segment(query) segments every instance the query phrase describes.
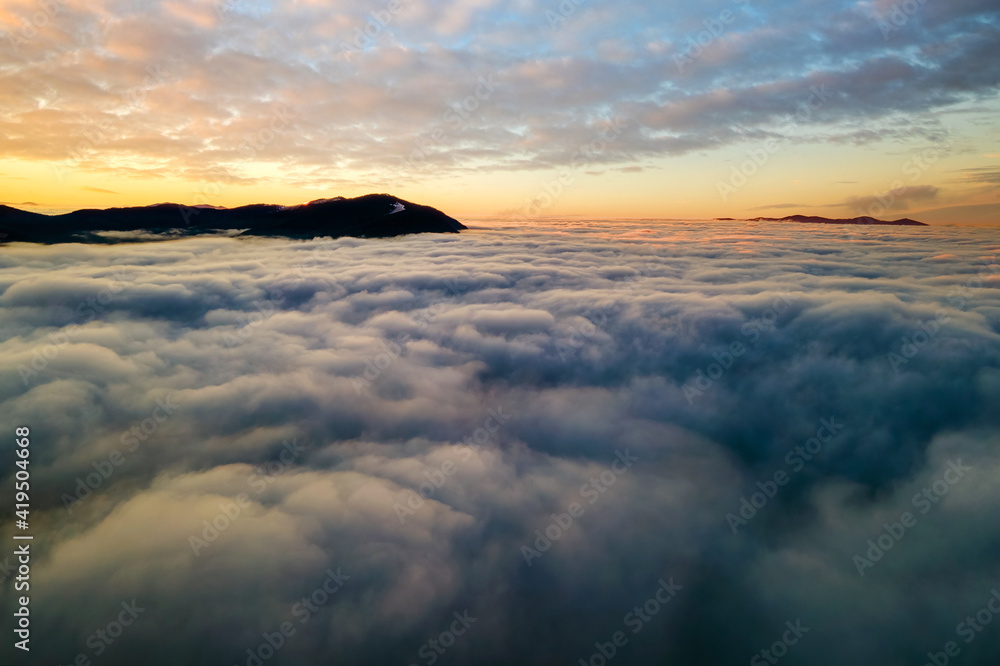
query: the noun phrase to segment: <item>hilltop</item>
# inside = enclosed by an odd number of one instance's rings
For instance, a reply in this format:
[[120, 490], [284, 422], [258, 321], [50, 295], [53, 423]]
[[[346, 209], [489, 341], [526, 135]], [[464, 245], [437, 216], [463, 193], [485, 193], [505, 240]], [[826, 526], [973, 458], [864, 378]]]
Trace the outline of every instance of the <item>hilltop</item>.
[[852, 218], [827, 218], [818, 216], [792, 215], [780, 218], [764, 217], [751, 218], [747, 221], [767, 221], [846, 225], [879, 225], [902, 226], [930, 226], [921, 222], [907, 218], [889, 221], [881, 220], [868, 216], [864, 216]]
[[304, 239], [319, 237], [387, 237], [416, 233], [455, 233], [468, 227], [434, 208], [413, 203], [388, 194], [371, 194], [354, 198], [334, 197], [291, 206], [256, 204], [232, 208], [165, 203], [139, 207], [77, 210], [63, 215], [45, 215], [0, 205], [0, 240], [42, 243], [113, 243], [171, 239], [216, 234], [235, 236], [265, 236]]

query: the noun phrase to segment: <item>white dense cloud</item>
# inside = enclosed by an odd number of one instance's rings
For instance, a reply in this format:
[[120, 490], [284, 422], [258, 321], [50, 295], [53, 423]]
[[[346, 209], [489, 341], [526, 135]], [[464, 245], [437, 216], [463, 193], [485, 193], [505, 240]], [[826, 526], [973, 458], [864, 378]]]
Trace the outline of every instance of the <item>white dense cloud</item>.
[[[1000, 650], [995, 632], [983, 631], [966, 645], [955, 626], [986, 605], [996, 585], [998, 400], [1000, 396], [1000, 248], [985, 231], [925, 228], [857, 228], [735, 223], [624, 223], [512, 229], [484, 222], [458, 235], [307, 241], [208, 238], [108, 246], [5, 246], [0, 261], [0, 427], [31, 426], [34, 664], [68, 663], [82, 652], [101, 664], [242, 664], [286, 620], [297, 630], [266, 663], [431, 663], [540, 664], [585, 661], [618, 630], [628, 635], [621, 663], [744, 663], [782, 638], [786, 620], [810, 628], [785, 663], [916, 663], [955, 639], [967, 664], [987, 664]], [[655, 595], [660, 579], [684, 588], [635, 635], [625, 615]], [[144, 610], [98, 658], [91, 638], [133, 600]], [[865, 566], [869, 546], [908, 511], [916, 521], [883, 557]], [[420, 651], [465, 612], [476, 619], [443, 655]], [[475, 21], [483, 5], [440, 14], [441, 32]], [[740, 502], [769, 488], [779, 471], [786, 480], [753, 516]], [[295, 605], [338, 575], [333, 595], [311, 610]], [[537, 532], [559, 535], [544, 553]], [[5, 463], [2, 484], [11, 488], [13, 469]]]

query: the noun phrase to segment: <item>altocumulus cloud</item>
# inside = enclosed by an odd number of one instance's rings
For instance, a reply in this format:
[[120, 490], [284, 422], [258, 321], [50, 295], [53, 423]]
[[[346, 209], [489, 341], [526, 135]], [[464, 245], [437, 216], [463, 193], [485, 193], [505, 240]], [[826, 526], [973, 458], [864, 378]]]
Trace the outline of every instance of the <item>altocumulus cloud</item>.
[[[823, 109], [792, 134], [799, 142], [872, 144], [885, 140], [942, 140], [950, 134], [935, 112], [959, 102], [989, 99], [1000, 84], [998, 7], [987, 0], [942, 3], [831, 0], [818, 7], [774, 0], [652, 4], [535, 0], [426, 0], [261, 3], [248, 0], [137, 3], [130, 0], [9, 0], [0, 14], [0, 47], [5, 63], [0, 100], [0, 125], [9, 136], [4, 147], [7, 158], [53, 162], [62, 178], [78, 169], [88, 178], [141, 173], [148, 177], [175, 176], [216, 185], [253, 184], [259, 172], [247, 168], [247, 159], [283, 164], [277, 177], [289, 185], [321, 189], [466, 172], [489, 162], [495, 171], [566, 167], [611, 117], [623, 119], [628, 129], [594, 161], [623, 163], [725, 147], [787, 134], [788, 120], [814, 89], [825, 90]], [[498, 90], [459, 123], [454, 109], [476, 91], [483, 76], [498, 83]], [[419, 144], [424, 170], [406, 163]], [[554, 27], [548, 17], [575, 9]], [[895, 20], [887, 39], [879, 26]]]
[[[810, 628], [784, 659], [788, 664], [917, 663], [955, 637], [955, 626], [989, 599], [1000, 541], [998, 428], [1000, 392], [1000, 248], [981, 231], [926, 228], [864, 229], [678, 222], [518, 229], [491, 222], [454, 237], [288, 241], [210, 238], [102, 247], [9, 245], [0, 256], [0, 427], [32, 426], [33, 523], [38, 554], [32, 577], [35, 663], [64, 663], [92, 650], [85, 641], [133, 599], [145, 610], [100, 657], [100, 664], [240, 664], [287, 620], [296, 630], [266, 663], [431, 663], [531, 664], [578, 663], [620, 629], [630, 635], [621, 663], [744, 663], [781, 637], [787, 621]], [[853, 560], [908, 510], [919, 520], [862, 578]], [[635, 635], [622, 618], [655, 594], [662, 578], [684, 588]], [[972, 469], [924, 514], [912, 502], [956, 461]], [[790, 476], [735, 533], [726, 519], [781, 470]], [[961, 646], [965, 663], [987, 664], [1000, 650], [995, 631]], [[787, 457], [832, 419], [843, 427], [802, 465]], [[332, 570], [348, 577], [305, 621], [295, 607], [321, 587]], [[475, 620], [444, 654], [422, 650], [465, 612]], [[520, 549], [539, 542], [539, 533], [552, 535], [542, 555], [527, 565]], [[423, 502], [401, 522], [396, 507], [416, 493]], [[625, 474], [608, 473], [620, 452], [634, 461]], [[558, 526], [575, 501], [583, 509], [564, 530]]]

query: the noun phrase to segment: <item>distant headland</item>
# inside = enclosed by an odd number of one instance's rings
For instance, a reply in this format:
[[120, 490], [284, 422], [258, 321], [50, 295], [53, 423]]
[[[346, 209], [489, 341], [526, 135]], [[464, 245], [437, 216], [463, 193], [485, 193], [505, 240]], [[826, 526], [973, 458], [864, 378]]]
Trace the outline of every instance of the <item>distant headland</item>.
[[[827, 218], [818, 216], [792, 215], [780, 218], [764, 217], [749, 218], [747, 221], [759, 222], [764, 221], [843, 225], [877, 225], [900, 226], [930, 226], [921, 222], [907, 218], [889, 221], [881, 220], [868, 216], [864, 216], [852, 218]], [[719, 221], [735, 221], [737, 218], [714, 218]]]
[[195, 206], [167, 203], [138, 207], [79, 210], [60, 215], [45, 215], [0, 205], [0, 242], [69, 243], [115, 243], [173, 239], [214, 234], [237, 236], [264, 236], [303, 239], [319, 237], [388, 237], [417, 233], [455, 233], [468, 227], [433, 207], [416, 204], [388, 194], [371, 194], [354, 198], [335, 197], [292, 206], [258, 204], [229, 208], [201, 205]]

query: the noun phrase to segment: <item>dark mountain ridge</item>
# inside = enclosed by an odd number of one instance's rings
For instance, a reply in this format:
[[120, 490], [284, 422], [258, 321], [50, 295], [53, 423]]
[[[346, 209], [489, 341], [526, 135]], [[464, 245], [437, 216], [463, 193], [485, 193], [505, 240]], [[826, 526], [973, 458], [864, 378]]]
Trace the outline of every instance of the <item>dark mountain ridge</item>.
[[244, 236], [266, 236], [303, 239], [319, 237], [388, 237], [416, 233], [455, 233], [468, 227], [434, 208], [413, 203], [388, 194], [371, 194], [353, 198], [319, 199], [305, 204], [290, 206], [255, 204], [233, 208], [223, 208], [165, 203], [139, 207], [99, 209], [83, 209], [60, 215], [45, 215], [0, 205], [0, 241], [19, 241], [49, 244], [73, 242], [88, 243], [115, 243], [173, 239], [209, 234], [222, 234]]
[[817, 216], [795, 215], [780, 218], [762, 217], [752, 218], [748, 221], [786, 221], [802, 223], [833, 224], [874, 225], [909, 226], [930, 226], [921, 222], [907, 218], [890, 221], [881, 220], [868, 216], [849, 218], [834, 219]]

